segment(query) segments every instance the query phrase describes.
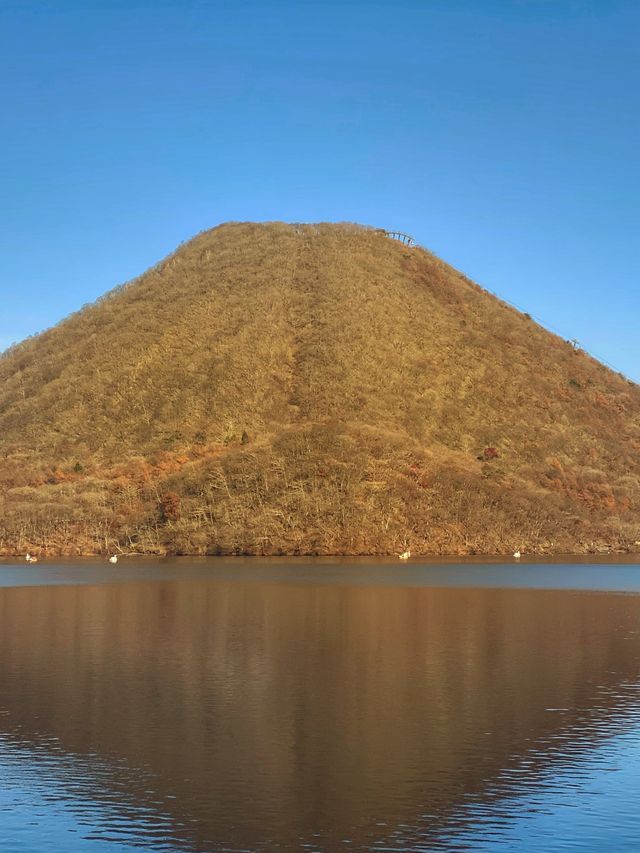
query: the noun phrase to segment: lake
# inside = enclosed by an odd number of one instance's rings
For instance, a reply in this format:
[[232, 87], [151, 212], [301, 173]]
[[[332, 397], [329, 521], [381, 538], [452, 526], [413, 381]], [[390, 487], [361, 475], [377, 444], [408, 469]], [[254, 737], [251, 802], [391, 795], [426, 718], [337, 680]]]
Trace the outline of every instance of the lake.
[[640, 838], [640, 567], [631, 560], [578, 561], [571, 564], [443, 561], [425, 564], [349, 559], [147, 559], [108, 564], [94, 559], [35, 564], [0, 562], [0, 849], [5, 853], [164, 851], [498, 851], [639, 851]]

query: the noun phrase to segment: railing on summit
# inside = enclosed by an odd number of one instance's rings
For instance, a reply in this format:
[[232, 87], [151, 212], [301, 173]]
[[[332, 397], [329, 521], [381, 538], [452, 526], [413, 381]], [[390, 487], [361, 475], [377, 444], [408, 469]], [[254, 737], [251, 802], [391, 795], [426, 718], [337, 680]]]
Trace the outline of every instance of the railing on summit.
[[388, 237], [398, 241], [409, 247], [415, 247], [416, 243], [415, 239], [409, 235], [403, 232], [397, 231], [392, 231], [384, 229], [381, 231]]

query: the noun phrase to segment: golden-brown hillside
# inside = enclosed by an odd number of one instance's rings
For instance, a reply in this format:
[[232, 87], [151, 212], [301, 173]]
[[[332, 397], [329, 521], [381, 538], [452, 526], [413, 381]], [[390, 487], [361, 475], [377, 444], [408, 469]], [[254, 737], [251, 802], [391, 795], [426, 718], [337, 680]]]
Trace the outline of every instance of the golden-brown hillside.
[[408, 545], [414, 553], [579, 552], [609, 548], [633, 549], [640, 536], [640, 389], [495, 298], [422, 248], [409, 249], [376, 230], [350, 225], [242, 224], [227, 224], [197, 236], [144, 275], [0, 357], [0, 552], [91, 553], [113, 550], [158, 553], [394, 553]]

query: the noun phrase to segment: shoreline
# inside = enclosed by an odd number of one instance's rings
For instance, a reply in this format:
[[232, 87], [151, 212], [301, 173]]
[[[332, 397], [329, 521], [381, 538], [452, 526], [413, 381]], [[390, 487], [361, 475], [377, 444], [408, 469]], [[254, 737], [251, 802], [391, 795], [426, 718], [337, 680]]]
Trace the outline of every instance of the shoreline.
[[406, 561], [393, 554], [282, 554], [278, 555], [234, 554], [164, 554], [118, 553], [118, 561], [115, 565], [109, 562], [109, 554], [38, 554], [35, 564], [25, 561], [25, 554], [0, 554], [0, 564], [48, 565], [62, 562], [89, 562], [116, 566], [137, 561], [182, 562], [223, 562], [233, 564], [287, 562], [305, 564], [312, 562], [319, 565], [352, 564], [356, 565], [369, 563], [404, 566], [452, 564], [510, 564], [516, 566], [522, 564], [547, 564], [562, 563], [589, 564], [593, 563], [612, 564], [618, 562], [640, 565], [640, 551], [612, 551], [607, 553], [593, 552], [522, 553], [519, 559], [510, 554], [414, 554]]

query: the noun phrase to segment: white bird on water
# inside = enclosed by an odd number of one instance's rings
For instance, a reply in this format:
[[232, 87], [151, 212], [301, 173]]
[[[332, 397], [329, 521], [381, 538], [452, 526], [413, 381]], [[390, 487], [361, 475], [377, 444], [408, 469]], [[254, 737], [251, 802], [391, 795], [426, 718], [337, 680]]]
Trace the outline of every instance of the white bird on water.
[[403, 552], [403, 553], [399, 554], [399, 559], [404, 560], [408, 560], [411, 555], [411, 553], [409, 549], [408, 549]]
[[34, 563], [38, 561], [38, 558], [34, 556], [29, 553], [27, 553], [25, 557], [25, 560], [29, 563]]
[[115, 555], [110, 556], [109, 558], [109, 562], [114, 564], [118, 562], [118, 556], [114, 554]]
[[520, 559], [521, 555], [520, 551], [518, 550], [516, 550], [513, 555], [514, 558], [516, 559]]

